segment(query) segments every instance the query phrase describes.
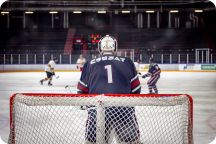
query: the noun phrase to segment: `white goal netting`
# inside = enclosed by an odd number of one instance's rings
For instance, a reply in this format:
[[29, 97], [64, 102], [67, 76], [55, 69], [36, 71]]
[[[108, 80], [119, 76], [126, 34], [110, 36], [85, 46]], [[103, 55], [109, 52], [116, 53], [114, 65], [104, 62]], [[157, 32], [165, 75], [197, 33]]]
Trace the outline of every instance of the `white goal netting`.
[[187, 95], [176, 95], [165, 94], [155, 95], [148, 94], [132, 95], [121, 95], [117, 94], [109, 95], [94, 95], [72, 94], [15, 94], [11, 99], [11, 126], [9, 140], [9, 144], [78, 144], [89, 143], [106, 144], [106, 143], [137, 144], [193, 144], [192, 125], [192, 98]]

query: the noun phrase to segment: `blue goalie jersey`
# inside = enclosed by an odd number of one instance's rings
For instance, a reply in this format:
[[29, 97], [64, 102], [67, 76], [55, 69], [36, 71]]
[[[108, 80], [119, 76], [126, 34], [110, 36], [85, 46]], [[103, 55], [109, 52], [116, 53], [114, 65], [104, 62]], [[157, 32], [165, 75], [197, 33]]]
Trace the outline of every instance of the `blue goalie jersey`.
[[100, 57], [87, 62], [84, 65], [80, 80], [77, 86], [78, 90], [82, 93], [99, 94], [107, 93], [114, 94], [131, 94], [140, 93], [141, 89], [140, 81], [139, 80], [133, 61], [129, 58], [110, 55], [104, 55]]

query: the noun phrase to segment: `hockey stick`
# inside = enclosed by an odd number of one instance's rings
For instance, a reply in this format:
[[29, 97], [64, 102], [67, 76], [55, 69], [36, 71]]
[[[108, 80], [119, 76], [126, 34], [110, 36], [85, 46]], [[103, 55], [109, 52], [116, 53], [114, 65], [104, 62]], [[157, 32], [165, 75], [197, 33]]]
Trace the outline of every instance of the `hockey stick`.
[[59, 77], [60, 76], [56, 76], [55, 73], [51, 76], [53, 77], [54, 76], [57, 80]]
[[141, 78], [142, 78], [143, 75], [141, 73], [137, 73], [137, 76]]
[[[71, 87], [74, 87], [70, 85], [66, 85], [65, 88], [68, 94], [69, 93], [73, 93], [71, 89]], [[86, 110], [90, 107], [89, 106], [81, 105], [80, 108], [82, 110]]]
[[54, 75], [57, 80], [58, 78], [60, 77], [55, 75]]
[[144, 81], [145, 85], [148, 81], [148, 79], [144, 78], [143, 77], [141, 81]]
[[76, 84], [74, 85], [67, 85], [66, 84], [65, 89], [68, 88], [72, 88], [78, 86]]
[[69, 85], [65, 86], [65, 89], [67, 93], [72, 93], [71, 89], [67, 86]]
[[54, 76], [57, 80], [59, 77], [60, 76], [56, 76], [55, 72], [52, 72], [52, 78]]
[[140, 81], [144, 81], [146, 84], [148, 80], [147, 76], [146, 78], [141, 77], [144, 75], [138, 73], [137, 75], [140, 79]]
[[69, 85], [66, 85], [65, 88], [66, 89], [70, 87]]
[[[67, 93], [72, 93], [72, 90], [70, 88], [71, 86], [70, 85], [66, 85], [65, 88]], [[86, 106], [80, 106], [80, 109], [83, 110], [87, 110]]]
[[67, 92], [68, 93], [72, 93], [72, 91], [70, 87], [73, 87], [69, 85], [67, 85], [66, 84], [65, 89]]

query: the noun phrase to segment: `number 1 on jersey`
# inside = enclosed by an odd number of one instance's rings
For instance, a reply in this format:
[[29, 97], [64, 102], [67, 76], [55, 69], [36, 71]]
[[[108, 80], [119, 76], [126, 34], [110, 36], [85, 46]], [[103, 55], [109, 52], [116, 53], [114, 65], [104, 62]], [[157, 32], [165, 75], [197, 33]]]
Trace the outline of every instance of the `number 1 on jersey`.
[[111, 65], [106, 65], [105, 68], [107, 71], [108, 84], [109, 83], [113, 83], [112, 73], [112, 69]]

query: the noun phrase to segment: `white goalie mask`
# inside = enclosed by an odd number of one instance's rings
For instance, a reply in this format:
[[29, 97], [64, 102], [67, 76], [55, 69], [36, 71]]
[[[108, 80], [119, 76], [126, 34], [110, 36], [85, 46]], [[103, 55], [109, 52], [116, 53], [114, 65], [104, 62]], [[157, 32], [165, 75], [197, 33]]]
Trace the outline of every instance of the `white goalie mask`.
[[114, 55], [117, 50], [117, 41], [114, 37], [107, 35], [103, 37], [102, 37], [98, 43], [98, 49], [100, 54], [109, 53], [113, 53]]

